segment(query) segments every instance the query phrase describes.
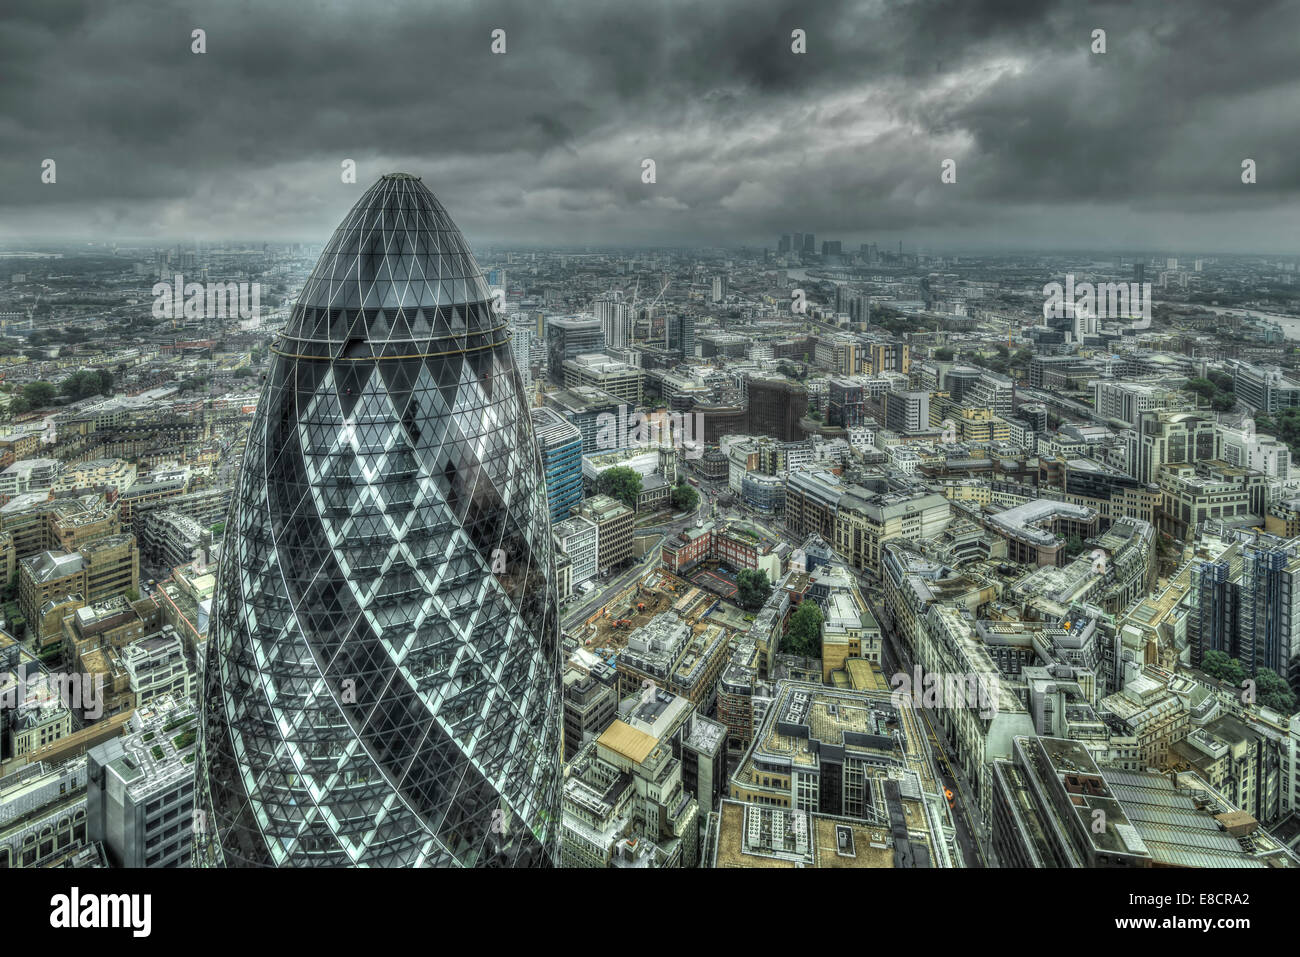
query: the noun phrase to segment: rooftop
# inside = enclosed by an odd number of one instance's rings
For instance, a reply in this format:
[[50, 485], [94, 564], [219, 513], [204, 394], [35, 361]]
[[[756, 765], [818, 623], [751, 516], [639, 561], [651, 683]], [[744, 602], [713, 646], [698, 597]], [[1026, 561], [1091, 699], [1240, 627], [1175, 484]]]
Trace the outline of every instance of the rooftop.
[[622, 755], [635, 764], [642, 763], [658, 744], [658, 740], [650, 735], [636, 729], [616, 718], [597, 740], [598, 745]]

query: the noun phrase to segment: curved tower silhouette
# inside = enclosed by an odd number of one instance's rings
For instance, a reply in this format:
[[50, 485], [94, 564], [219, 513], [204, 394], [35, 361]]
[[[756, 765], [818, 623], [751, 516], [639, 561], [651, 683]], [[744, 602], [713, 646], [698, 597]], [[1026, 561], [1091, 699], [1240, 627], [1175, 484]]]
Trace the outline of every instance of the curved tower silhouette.
[[202, 687], [195, 863], [213, 866], [534, 866], [554, 863], [560, 780], [561, 713], [557, 599], [542, 467], [506, 328], [464, 239], [438, 200], [415, 176], [384, 175], [356, 203], [325, 248], [273, 349], [273, 361], [251, 428], [222, 553]]

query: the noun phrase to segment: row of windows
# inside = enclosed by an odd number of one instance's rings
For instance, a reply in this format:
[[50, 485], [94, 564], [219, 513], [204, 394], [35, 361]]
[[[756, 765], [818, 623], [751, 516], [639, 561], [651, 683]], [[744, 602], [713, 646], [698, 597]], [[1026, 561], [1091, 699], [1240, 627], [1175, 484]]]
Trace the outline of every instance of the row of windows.
[[67, 850], [74, 841], [83, 842], [86, 836], [85, 811], [77, 811], [77, 819], [75, 825], [66, 817], [59, 821], [57, 833], [51, 826], [44, 828], [39, 836], [35, 834], [27, 834], [20, 852], [11, 845], [0, 845], [0, 869], [40, 866], [57, 851]]

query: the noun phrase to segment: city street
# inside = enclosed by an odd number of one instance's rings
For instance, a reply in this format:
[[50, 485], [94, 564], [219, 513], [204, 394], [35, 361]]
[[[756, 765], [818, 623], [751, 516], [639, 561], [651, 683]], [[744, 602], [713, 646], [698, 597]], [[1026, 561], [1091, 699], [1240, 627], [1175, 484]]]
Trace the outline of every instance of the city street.
[[[938, 732], [927, 709], [916, 708], [925, 724], [930, 743], [936, 757], [936, 766], [943, 785], [954, 792], [953, 815], [958, 840], [966, 865], [970, 867], [990, 867], [984, 847], [987, 837], [979, 805], [955, 757], [950, 754], [950, 748]], [[897, 636], [880, 613], [872, 599], [868, 597], [868, 603], [882, 630], [882, 670], [888, 682], [891, 675], [900, 673], [911, 674], [914, 667]]]

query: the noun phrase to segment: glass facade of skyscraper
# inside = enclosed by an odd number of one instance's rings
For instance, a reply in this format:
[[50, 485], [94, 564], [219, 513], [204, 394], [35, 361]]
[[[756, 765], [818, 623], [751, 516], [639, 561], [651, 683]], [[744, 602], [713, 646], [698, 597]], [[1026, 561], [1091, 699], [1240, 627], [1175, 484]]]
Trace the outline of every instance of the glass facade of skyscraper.
[[583, 496], [582, 465], [582, 437], [577, 427], [552, 409], [541, 407], [531, 410], [534, 430], [542, 459], [551, 519], [553, 524], [569, 517], [573, 509], [581, 504]]
[[196, 863], [222, 866], [520, 866], [552, 863], [556, 844], [561, 733], [557, 600], [541, 464], [506, 327], [464, 239], [434, 195], [415, 176], [383, 176], [354, 206], [322, 254], [273, 350], [276, 355], [253, 422], [221, 560], [204, 681]]

